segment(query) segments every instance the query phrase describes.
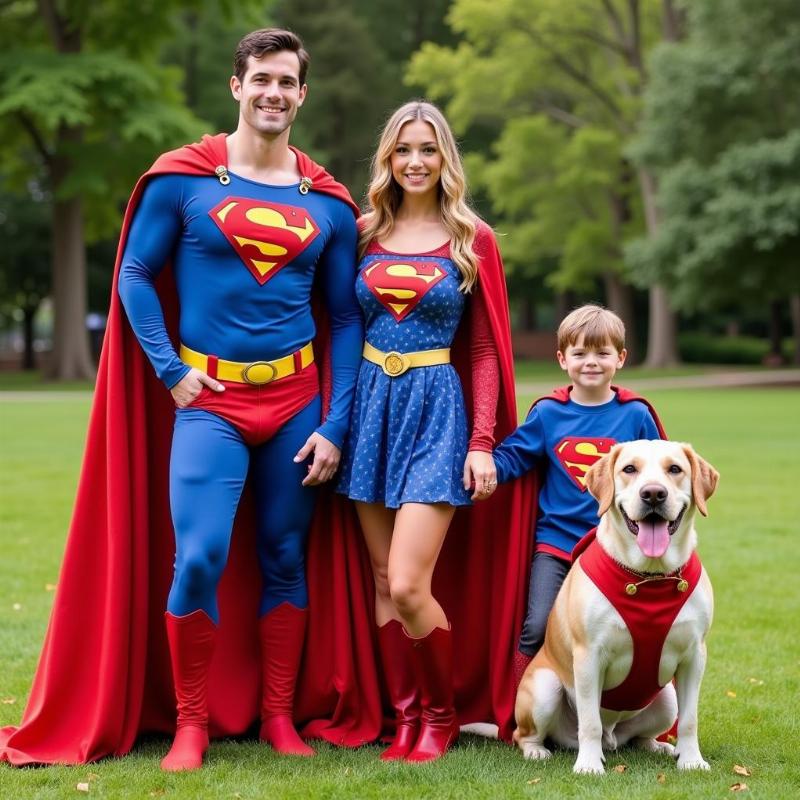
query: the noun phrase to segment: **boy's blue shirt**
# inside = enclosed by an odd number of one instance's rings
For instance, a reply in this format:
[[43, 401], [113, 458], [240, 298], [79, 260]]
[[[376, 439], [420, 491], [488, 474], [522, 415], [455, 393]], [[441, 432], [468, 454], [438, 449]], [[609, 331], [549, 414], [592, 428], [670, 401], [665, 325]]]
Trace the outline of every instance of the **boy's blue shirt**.
[[541, 471], [536, 538], [537, 545], [548, 545], [568, 556], [577, 542], [598, 523], [598, 503], [586, 489], [584, 476], [589, 467], [612, 448], [615, 443], [640, 439], [660, 439], [661, 434], [648, 406], [638, 399], [622, 403], [616, 395], [610, 402], [597, 406], [584, 406], [569, 400], [564, 403], [546, 397], [533, 406], [526, 420], [493, 451], [498, 480], [501, 484], [519, 477], [537, 467]]

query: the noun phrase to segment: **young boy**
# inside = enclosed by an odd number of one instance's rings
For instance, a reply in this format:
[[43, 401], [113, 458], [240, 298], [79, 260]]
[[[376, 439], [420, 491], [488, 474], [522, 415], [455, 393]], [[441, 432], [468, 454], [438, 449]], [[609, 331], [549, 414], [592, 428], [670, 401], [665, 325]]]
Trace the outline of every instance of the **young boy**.
[[613, 377], [625, 362], [624, 325], [616, 315], [600, 306], [586, 305], [571, 312], [558, 328], [558, 363], [569, 377], [571, 384], [534, 403], [525, 422], [493, 451], [498, 483], [507, 482], [537, 468], [541, 476], [527, 611], [515, 659], [515, 678], [517, 686], [528, 663], [543, 644], [547, 618], [570, 566], [572, 549], [586, 533], [598, 524], [597, 502], [586, 489], [585, 475], [591, 465], [611, 449], [615, 443], [639, 439], [665, 438], [653, 407], [625, 390], [612, 387]]

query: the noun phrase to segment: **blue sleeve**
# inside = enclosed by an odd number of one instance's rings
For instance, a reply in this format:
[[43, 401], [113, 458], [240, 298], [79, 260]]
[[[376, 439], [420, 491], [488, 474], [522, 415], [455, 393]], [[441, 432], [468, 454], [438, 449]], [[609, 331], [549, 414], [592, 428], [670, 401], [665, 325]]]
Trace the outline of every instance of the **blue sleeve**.
[[656, 440], [661, 438], [658, 428], [649, 409], [645, 404], [641, 403], [644, 411], [638, 437], [639, 439]]
[[493, 452], [493, 457], [496, 465], [498, 482], [503, 483], [519, 477], [535, 467], [537, 460], [543, 455], [545, 442], [544, 431], [538, 405], [535, 405], [529, 414], [525, 422], [506, 438], [502, 442]]
[[190, 368], [179, 359], [168, 334], [160, 301], [155, 288], [155, 280], [170, 257], [182, 231], [181, 202], [181, 185], [179, 177], [169, 175], [152, 178], [145, 188], [131, 224], [120, 267], [118, 291], [130, 323], [139, 342], [159, 377], [170, 389], [187, 374]]
[[345, 203], [338, 203], [340, 214], [339, 223], [335, 233], [322, 255], [318, 267], [323, 294], [330, 317], [331, 332], [332, 394], [329, 412], [317, 432], [341, 449], [348, 429], [363, 345], [363, 323], [361, 311], [354, 291], [357, 272], [357, 233], [354, 215]]

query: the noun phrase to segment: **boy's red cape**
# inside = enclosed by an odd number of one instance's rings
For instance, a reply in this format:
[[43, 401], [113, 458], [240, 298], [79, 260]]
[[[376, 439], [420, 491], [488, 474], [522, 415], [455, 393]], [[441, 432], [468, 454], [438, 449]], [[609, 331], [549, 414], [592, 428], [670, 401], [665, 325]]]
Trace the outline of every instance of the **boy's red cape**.
[[[141, 733], [175, 731], [175, 704], [163, 617], [172, 576], [174, 540], [168, 505], [168, 461], [174, 415], [172, 398], [154, 374], [127, 321], [116, 291], [119, 263], [133, 214], [148, 179], [161, 173], [213, 175], [217, 167], [228, 163], [224, 133], [161, 156], [135, 187], [123, 221], [106, 335], [100, 362], [82, 470], [59, 583], [41, 657], [21, 725], [0, 730], [0, 759], [15, 764], [80, 763], [128, 753]], [[366, 551], [349, 502], [327, 490], [321, 492], [308, 544], [309, 624], [294, 713], [307, 735], [351, 747], [377, 739], [385, 724], [373, 618], [374, 586]], [[495, 721], [506, 738], [513, 728], [512, 660], [526, 598], [530, 545], [530, 501], [518, 485], [501, 487], [491, 501], [457, 513], [436, 571], [435, 590], [453, 624], [457, 699], [461, 722]], [[219, 588], [220, 630], [209, 682], [210, 728], [214, 737], [244, 734], [257, 721], [260, 695], [257, 613], [261, 582], [255, 551], [251, 504], [246, 491], [236, 522], [228, 565]], [[473, 301], [485, 303], [498, 348], [501, 382], [496, 435], [499, 441], [517, 426], [507, 299], [499, 252], [488, 227], [480, 227], [475, 246], [480, 258], [480, 287]], [[312, 179], [312, 189], [341, 198], [357, 211], [345, 188], [301, 152], [296, 151], [300, 173]], [[176, 331], [177, 301], [170, 269], [159, 278], [159, 291], [169, 328]], [[469, 337], [462, 332], [454, 346], [454, 360], [463, 378], [465, 398], [470, 403]], [[324, 377], [328, 346], [324, 322], [314, 346]]]

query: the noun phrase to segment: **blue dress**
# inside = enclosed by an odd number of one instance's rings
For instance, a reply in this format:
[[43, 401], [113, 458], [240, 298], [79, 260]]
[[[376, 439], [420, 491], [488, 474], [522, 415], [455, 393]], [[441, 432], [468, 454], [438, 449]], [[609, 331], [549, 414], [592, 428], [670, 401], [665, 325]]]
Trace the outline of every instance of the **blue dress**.
[[[395, 378], [385, 374], [380, 366], [362, 359], [357, 384], [349, 434], [344, 446], [338, 491], [357, 501], [381, 503], [394, 510], [405, 503], [445, 503], [455, 506], [470, 505], [469, 493], [463, 487], [463, 467], [467, 452], [467, 420], [461, 382], [452, 364], [412, 368]], [[373, 243], [362, 260], [356, 282], [356, 293], [365, 317], [367, 342], [382, 352], [396, 351], [402, 353], [450, 347], [464, 311], [465, 295], [457, 290], [463, 278], [449, 255], [449, 245], [418, 255], [391, 254]]]

